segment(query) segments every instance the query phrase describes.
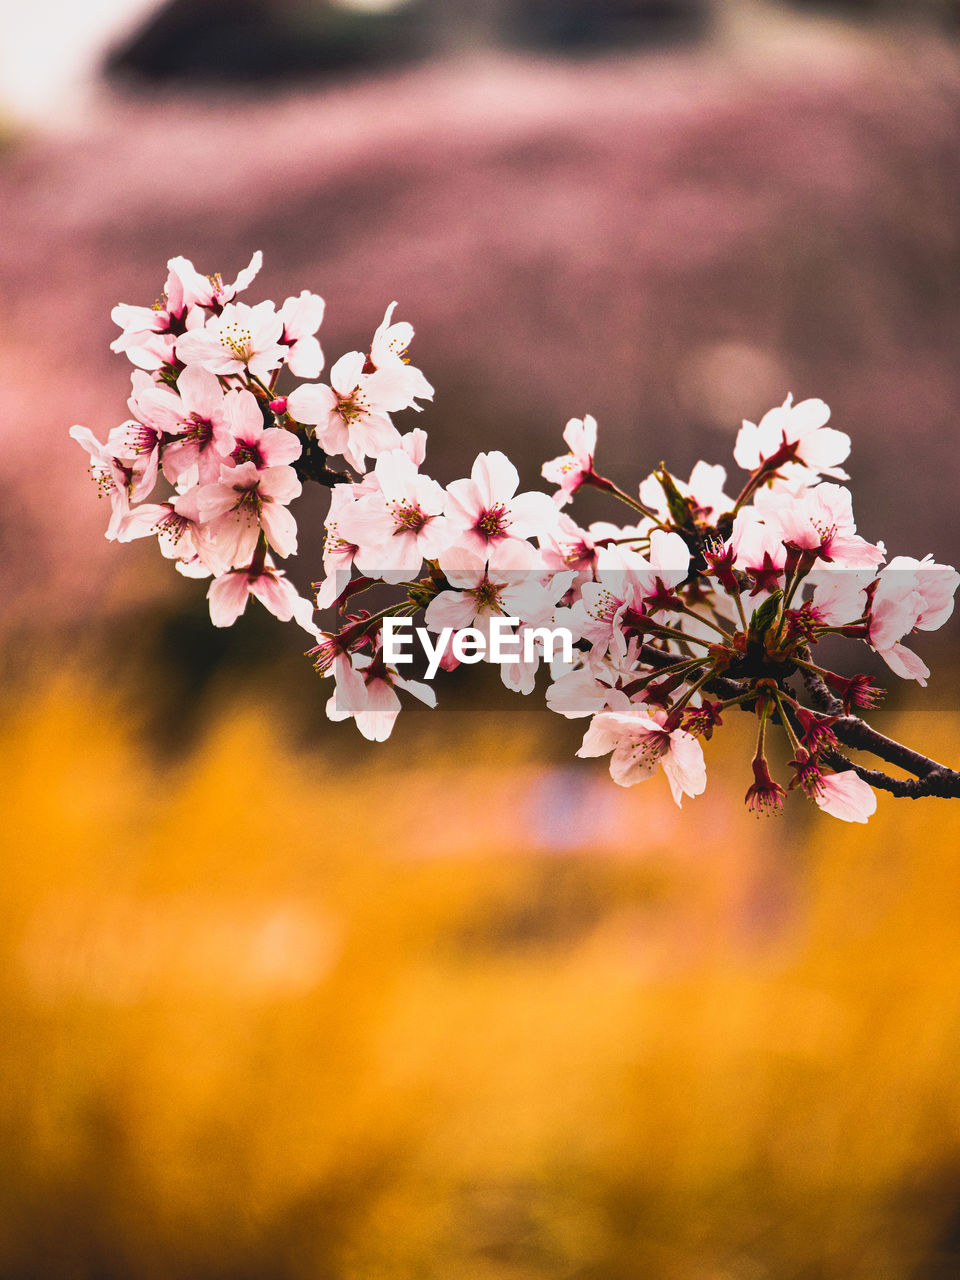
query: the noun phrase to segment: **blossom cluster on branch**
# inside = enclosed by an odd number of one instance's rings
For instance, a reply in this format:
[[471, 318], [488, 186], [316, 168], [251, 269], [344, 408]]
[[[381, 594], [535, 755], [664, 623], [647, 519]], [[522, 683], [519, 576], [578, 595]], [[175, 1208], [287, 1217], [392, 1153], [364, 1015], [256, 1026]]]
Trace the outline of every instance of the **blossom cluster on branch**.
[[[380, 741], [390, 734], [405, 692], [434, 707], [432, 683], [402, 675], [398, 628], [420, 619], [428, 675], [498, 654], [503, 683], [523, 696], [533, 692], [541, 667], [547, 672], [546, 706], [566, 718], [590, 718], [579, 756], [609, 755], [613, 781], [628, 786], [663, 770], [676, 802], [705, 790], [703, 746], [734, 708], [752, 713], [759, 725], [746, 804], [758, 813], [776, 811], [793, 788], [839, 819], [865, 822], [876, 806], [875, 786], [903, 795], [960, 795], [960, 774], [876, 733], [857, 713], [878, 704], [883, 691], [864, 674], [843, 675], [815, 660], [816, 645], [836, 635], [869, 647], [901, 678], [925, 684], [930, 671], [906, 641], [915, 631], [937, 629], [950, 617], [960, 576], [951, 566], [887, 553], [858, 533], [844, 469], [850, 437], [827, 425], [830, 411], [821, 400], [787, 401], [739, 430], [733, 456], [746, 478], [731, 497], [725, 468], [699, 461], [685, 482], [661, 465], [630, 491], [596, 470], [597, 424], [590, 415], [568, 421], [563, 436], [568, 451], [541, 468], [555, 492], [522, 491], [515, 465], [499, 450], [478, 454], [468, 476], [442, 485], [423, 472], [427, 433], [398, 430], [392, 416], [433, 397], [433, 387], [406, 356], [414, 331], [388, 308], [367, 349], [341, 355], [322, 382], [325, 360], [316, 335], [324, 315], [324, 300], [306, 290], [282, 303], [237, 301], [261, 268], [259, 252], [231, 284], [200, 274], [185, 257], [171, 259], [162, 299], [152, 306], [118, 305], [112, 315], [122, 332], [111, 346], [134, 364], [128, 418], [101, 442], [84, 426], [71, 428], [112, 508], [106, 537], [121, 542], [152, 535], [181, 574], [207, 580], [212, 624], [231, 626], [253, 596], [282, 621], [294, 621], [312, 636], [315, 667], [334, 686], [326, 711], [333, 720], [353, 719], [364, 737]], [[297, 525], [290, 508], [306, 480], [331, 489], [321, 578], [311, 599], [301, 595], [280, 564], [297, 552]], [[624, 506], [627, 522], [576, 523], [567, 507], [585, 486]], [[790, 754], [788, 787], [773, 778], [766, 747], [772, 730], [784, 735]], [[867, 751], [913, 775], [904, 780], [850, 761], [841, 747]], [[355, 607], [355, 597], [377, 585], [393, 589], [390, 603], [372, 612]], [[573, 642], [559, 657], [552, 641], [560, 630]], [[321, 627], [316, 611], [330, 611], [334, 620]], [[517, 641], [504, 659], [504, 631]]]

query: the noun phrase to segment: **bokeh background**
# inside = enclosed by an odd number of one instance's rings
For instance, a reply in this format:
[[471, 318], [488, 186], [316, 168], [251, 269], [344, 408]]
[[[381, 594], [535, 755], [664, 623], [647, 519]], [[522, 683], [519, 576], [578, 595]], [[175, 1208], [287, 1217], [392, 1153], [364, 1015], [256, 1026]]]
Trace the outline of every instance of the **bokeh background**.
[[[661, 779], [626, 792], [573, 754], [582, 728], [449, 680], [436, 713], [405, 711], [389, 744], [368, 748], [349, 726], [329, 726], [300, 634], [253, 610], [226, 634], [209, 628], [200, 585], [182, 581], [145, 545], [110, 546], [82, 453], [65, 433], [77, 421], [103, 435], [123, 417], [129, 367], [108, 351], [114, 302], [152, 302], [174, 253], [229, 276], [262, 248], [258, 298], [314, 289], [328, 299], [323, 341], [329, 356], [365, 343], [391, 298], [418, 329], [413, 353], [438, 391], [425, 415], [431, 475], [450, 481], [484, 448], [506, 447], [532, 485], [570, 415], [598, 416], [605, 469], [627, 485], [665, 458], [683, 475], [698, 457], [727, 463], [737, 427], [792, 393], [824, 397], [855, 444], [850, 464], [861, 531], [896, 553], [960, 558], [955, 426], [960, 398], [960, 7], [945, 0], [818, 4], [769, 0], [232, 0], [94, 0], [73, 8], [5, 3], [0, 65], [0, 668], [0, 919], [0, 1277], [9, 1280], [950, 1280], [960, 1274], [960, 822], [950, 802], [881, 800], [869, 827], [848, 829], [795, 799], [779, 822], [750, 820], [742, 805], [751, 744], [746, 716], [708, 745], [709, 794], [677, 811]], [[894, 692], [879, 725], [953, 764], [960, 758], [955, 623], [919, 646], [935, 673], [925, 697]], [[318, 575], [322, 494], [303, 500], [302, 586]]]

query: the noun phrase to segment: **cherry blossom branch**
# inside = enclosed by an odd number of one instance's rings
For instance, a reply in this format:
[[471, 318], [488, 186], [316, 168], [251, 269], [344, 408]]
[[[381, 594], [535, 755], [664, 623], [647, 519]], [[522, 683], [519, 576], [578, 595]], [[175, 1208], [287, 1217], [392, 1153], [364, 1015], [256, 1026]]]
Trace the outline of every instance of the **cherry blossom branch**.
[[[734, 500], [725, 492], [727, 469], [700, 460], [685, 482], [661, 463], [629, 492], [596, 471], [597, 422], [589, 415], [566, 422], [567, 453], [543, 463], [541, 474], [556, 490], [521, 492], [518, 470], [500, 450], [478, 454], [467, 476], [441, 485], [424, 472], [427, 432], [397, 430], [392, 416], [433, 399], [434, 389], [407, 355], [414, 327], [394, 318], [391, 302], [365, 351], [348, 351], [328, 367], [317, 338], [326, 303], [306, 289], [282, 302], [238, 303], [263, 264], [259, 251], [232, 282], [199, 273], [186, 258], [171, 258], [162, 297], [151, 307], [121, 304], [111, 313], [121, 332], [111, 345], [133, 363], [128, 418], [101, 442], [84, 426], [72, 427], [101, 494], [111, 499], [107, 538], [121, 543], [155, 534], [162, 553], [187, 577], [207, 580], [211, 622], [231, 627], [253, 597], [282, 621], [294, 621], [313, 637], [316, 669], [333, 683], [326, 714], [333, 720], [351, 719], [371, 741], [389, 737], [405, 692], [433, 707], [436, 672], [477, 661], [500, 662], [503, 683], [523, 696], [535, 691], [539, 671], [549, 665], [548, 706], [565, 717], [591, 717], [578, 755], [609, 755], [613, 781], [626, 787], [663, 771], [677, 803], [707, 786], [703, 749], [727, 707], [738, 706], [760, 720], [746, 805], [759, 815], [777, 812], [794, 788], [839, 820], [865, 822], [876, 809], [875, 787], [899, 796], [960, 796], [960, 773], [885, 737], [854, 713], [875, 706], [883, 692], [864, 674], [847, 678], [809, 658], [828, 633], [868, 646], [900, 678], [925, 683], [930, 671], [904, 640], [943, 625], [951, 615], [960, 575], [948, 565], [887, 554], [857, 532], [844, 463], [851, 444], [821, 400], [787, 400], [738, 432], [733, 459], [748, 477]], [[330, 488], [320, 579], [312, 597], [301, 596], [281, 563], [298, 552], [298, 527], [290, 508], [308, 481]], [[603, 521], [581, 528], [563, 508], [585, 486], [605, 492], [630, 509], [631, 524]], [[345, 602], [375, 584], [400, 593], [377, 613], [346, 613]], [[778, 729], [793, 751], [789, 787], [775, 778], [765, 749]], [[839, 747], [866, 752], [915, 776], [902, 780], [851, 762]], [[404, 677], [416, 614], [426, 682]], [[800, 675], [813, 706], [801, 704], [787, 685]], [[332, 631], [315, 621], [315, 612], [338, 611]], [[276, 394], [281, 377], [296, 380], [288, 394]]]
[[843, 768], [851, 768], [869, 784], [903, 797], [920, 798], [925, 796], [960, 797], [960, 773], [886, 736], [855, 715], [845, 714], [841, 700], [832, 694], [821, 677], [808, 669], [802, 669], [802, 678], [814, 704], [829, 715], [838, 717], [829, 725], [836, 737], [847, 747], [867, 752], [916, 776], [912, 779], [897, 779], [878, 770], [869, 769], [849, 760], [838, 752], [831, 753], [843, 762]]
[[[835, 748], [824, 753], [832, 765], [840, 772], [851, 770], [870, 785], [899, 797], [912, 798], [934, 797], [960, 798], [960, 773], [882, 734], [858, 716], [845, 714], [841, 700], [832, 694], [821, 677], [807, 669], [801, 669], [802, 678], [814, 705], [832, 717], [830, 728], [838, 740], [851, 749], [868, 752], [915, 775], [914, 779], [900, 779], [856, 763]], [[705, 690], [730, 700], [752, 698], [746, 707], [741, 701], [740, 709], [754, 715], [756, 698], [751, 696], [749, 682], [715, 675], [698, 681]], [[667, 673], [677, 660], [672, 655], [644, 645], [640, 655], [645, 663]]]

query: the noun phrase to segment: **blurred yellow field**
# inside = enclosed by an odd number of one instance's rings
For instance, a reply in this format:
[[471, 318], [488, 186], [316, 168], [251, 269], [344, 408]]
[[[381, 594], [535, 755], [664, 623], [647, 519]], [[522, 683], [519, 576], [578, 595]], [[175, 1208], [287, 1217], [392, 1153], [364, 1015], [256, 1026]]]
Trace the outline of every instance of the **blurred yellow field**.
[[[541, 717], [447, 716], [385, 757], [357, 752], [345, 774], [331, 749], [292, 747], [267, 704], [220, 715], [199, 747], [161, 766], [120, 697], [71, 674], [6, 705], [0, 744], [3, 775], [2, 1105], [0, 1274], [93, 1277], [424, 1277], [736, 1280], [758, 1277], [948, 1277], [960, 1191], [959, 820], [945, 802], [882, 802], [870, 828], [851, 830], [805, 809], [792, 824], [750, 820], [741, 805], [742, 761], [711, 758], [711, 795], [678, 815], [661, 779], [622, 793], [588, 763], [544, 771]], [[550, 819], [566, 793], [593, 811], [614, 792], [597, 840], [563, 843]], [[957, 758], [957, 721], [926, 714], [895, 726], [946, 758]]]

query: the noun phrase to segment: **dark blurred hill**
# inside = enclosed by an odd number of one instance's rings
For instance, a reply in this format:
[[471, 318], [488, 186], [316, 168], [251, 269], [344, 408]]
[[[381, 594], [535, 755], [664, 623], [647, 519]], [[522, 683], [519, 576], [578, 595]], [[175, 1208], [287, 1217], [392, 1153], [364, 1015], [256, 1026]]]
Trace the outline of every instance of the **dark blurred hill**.
[[139, 31], [109, 55], [106, 69], [114, 77], [163, 81], [279, 82], [293, 77], [338, 78], [351, 71], [401, 66], [455, 50], [497, 47], [571, 53], [688, 39], [703, 35], [711, 23], [710, 0], [532, 0], [474, 0], [468, 5], [449, 0], [277, 0], [168, 0]]
[[[777, 8], [777, 0], [473, 0], [467, 5], [454, 0], [168, 0], [139, 30], [108, 55], [107, 70], [113, 76], [134, 81], [275, 83], [301, 77], [313, 80], [336, 79], [355, 71], [402, 66], [457, 49], [516, 49], [567, 55], [704, 39], [728, 21], [730, 13], [755, 8]], [[801, 13], [837, 14], [862, 21], [891, 18], [932, 22], [950, 30], [960, 21], [959, 0], [780, 0], [781, 7]]]

